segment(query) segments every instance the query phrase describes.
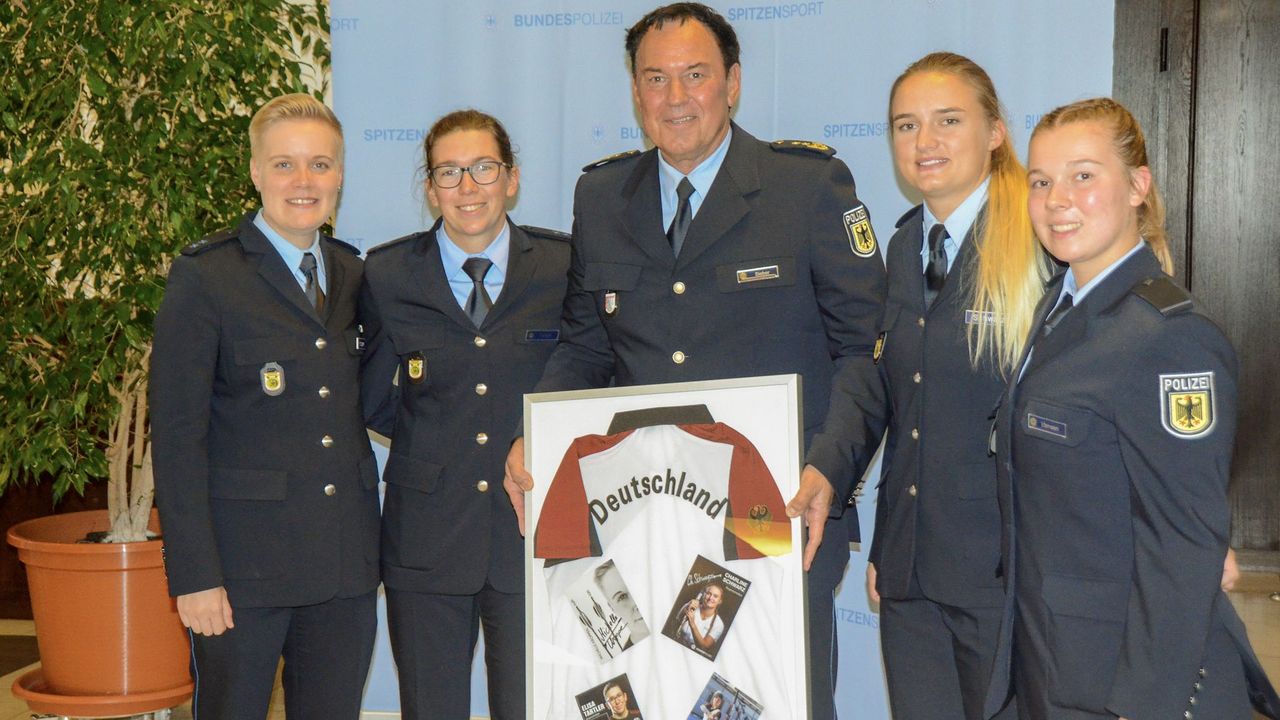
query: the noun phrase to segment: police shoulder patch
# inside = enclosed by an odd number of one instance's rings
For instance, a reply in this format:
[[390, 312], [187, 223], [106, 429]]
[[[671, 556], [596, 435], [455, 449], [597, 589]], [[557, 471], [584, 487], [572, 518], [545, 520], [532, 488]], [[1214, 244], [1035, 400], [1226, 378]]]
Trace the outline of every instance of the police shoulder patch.
[[809, 154], [815, 154], [827, 157], [832, 157], [836, 155], [837, 151], [833, 148], [825, 144], [812, 141], [802, 140], [776, 140], [769, 144], [771, 148], [777, 151], [788, 152], [795, 152]]
[[182, 255], [194, 256], [199, 254], [238, 237], [238, 229], [228, 229], [210, 235], [188, 245], [181, 250]]
[[566, 242], [570, 242], [572, 238], [570, 234], [557, 230], [527, 225], [519, 226], [527, 233], [538, 238]]
[[1216, 414], [1213, 371], [1159, 375], [1159, 398], [1161, 406], [1161, 421], [1165, 430], [1176, 437], [1189, 439], [1204, 436], [1210, 433], [1216, 423]]
[[877, 243], [873, 228], [870, 223], [868, 212], [864, 204], [860, 203], [843, 214], [843, 222], [849, 241], [852, 252], [859, 257], [872, 257], [877, 251]]
[[602, 158], [587, 165], [582, 168], [582, 172], [588, 172], [620, 160], [639, 155], [642, 152], [638, 150], [629, 150]]
[[1190, 309], [1193, 304], [1192, 296], [1166, 276], [1144, 279], [1132, 287], [1130, 291], [1150, 304], [1166, 317]]

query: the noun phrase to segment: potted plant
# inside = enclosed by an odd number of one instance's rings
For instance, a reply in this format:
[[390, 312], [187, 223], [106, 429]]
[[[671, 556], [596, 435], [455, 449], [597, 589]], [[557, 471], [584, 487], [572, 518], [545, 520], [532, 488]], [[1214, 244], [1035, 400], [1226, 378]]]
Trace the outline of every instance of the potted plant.
[[[328, 82], [328, 29], [326, 3], [283, 0], [244, 0], [232, 6], [218, 0], [167, 0], [163, 3], [105, 0], [89, 3], [47, 3], [13, 0], [0, 6], [0, 64], [5, 81], [0, 92], [0, 300], [0, 342], [0, 493], [13, 484], [51, 482], [55, 502], [69, 492], [83, 493], [86, 484], [109, 477], [108, 514], [88, 519], [76, 513], [26, 523], [36, 540], [78, 549], [90, 547], [124, 559], [124, 574], [142, 575], [139, 565], [152, 564], [158, 587], [125, 593], [159, 599], [140, 611], [107, 609], [87, 642], [82, 628], [75, 645], [89, 651], [123, 627], [161, 626], [178, 644], [177, 656], [165, 656], [160, 664], [186, 672], [185, 634], [172, 611], [158, 557], [160, 540], [146, 540], [148, 523], [154, 533], [147, 434], [146, 375], [151, 329], [169, 259], [182, 246], [228, 224], [259, 202], [248, 179], [247, 125], [253, 110], [275, 95], [302, 90], [322, 93]], [[47, 639], [72, 621], [46, 618], [36, 587], [69, 597], [80, 615], [108, 608], [106, 599], [67, 590], [65, 574], [46, 584], [27, 564], [44, 670], [58, 663]], [[107, 652], [87, 676], [108, 677], [114, 672], [100, 664], [129, 665], [133, 650]], [[112, 542], [89, 545], [77, 542], [90, 531], [104, 532]], [[53, 693], [97, 693], [78, 687], [50, 687]], [[140, 681], [117, 682], [126, 693]], [[156, 560], [138, 561], [153, 547]], [[61, 714], [88, 713], [36, 707]]]

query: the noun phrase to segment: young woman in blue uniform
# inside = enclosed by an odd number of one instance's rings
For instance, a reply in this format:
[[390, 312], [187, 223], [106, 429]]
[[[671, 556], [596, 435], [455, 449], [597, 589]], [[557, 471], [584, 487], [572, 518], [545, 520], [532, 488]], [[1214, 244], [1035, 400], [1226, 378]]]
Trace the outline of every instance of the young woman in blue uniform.
[[951, 53], [931, 53], [912, 64], [894, 83], [889, 103], [896, 169], [925, 201], [903, 216], [887, 252], [889, 291], [877, 361], [890, 394], [887, 442], [867, 577], [870, 595], [880, 601], [882, 649], [893, 715], [902, 720], [981, 720], [1003, 600], [999, 570], [1000, 536], [994, 461], [988, 454], [989, 416], [1013, 368], [1048, 275], [1048, 262], [1035, 240], [1025, 213], [1026, 175], [1012, 147], [993, 84], [983, 69], [967, 58]]
[[1033, 134], [1029, 151], [1030, 218], [1044, 248], [1070, 267], [1052, 282], [1036, 314], [1027, 347], [1003, 399], [996, 425], [1004, 532], [1003, 564], [1008, 597], [988, 708], [998, 706], [1013, 688], [1021, 718], [1036, 720], [1103, 718], [1247, 720], [1251, 701], [1272, 718], [1280, 709], [1219, 580], [1227, 547], [1229, 516], [1226, 494], [1236, 421], [1237, 363], [1231, 344], [1190, 294], [1173, 283], [1161, 201], [1149, 168], [1142, 131], [1128, 111], [1108, 98], [1070, 104], [1044, 115]]
[[445, 115], [434, 124], [424, 142], [426, 195], [440, 217], [432, 228], [369, 250], [361, 306], [368, 342], [362, 373], [362, 390], [368, 426], [391, 438], [384, 511], [383, 568], [391, 643], [399, 674], [403, 718], [464, 718], [470, 715], [470, 667], [479, 627], [484, 625], [490, 712], [495, 720], [525, 718], [523, 543], [512, 507], [501, 487], [508, 437], [521, 418], [523, 394], [532, 390], [558, 338], [569, 260], [568, 235], [511, 223], [505, 207], [518, 191], [519, 174], [508, 133], [495, 118], [471, 109]]
[[286, 713], [291, 719], [357, 719], [375, 637], [379, 523], [376, 466], [360, 411], [358, 381], [360, 346], [355, 315], [363, 268], [355, 248], [318, 232], [333, 215], [342, 183], [343, 147], [340, 123], [327, 107], [305, 94], [275, 98], [257, 112], [249, 125], [251, 177], [261, 196], [262, 208], [245, 216], [237, 227], [189, 244], [173, 262], [155, 326], [150, 390], [157, 504], [164, 530], [167, 575], [182, 621], [192, 632], [193, 717], [256, 720], [265, 716], [281, 656]]

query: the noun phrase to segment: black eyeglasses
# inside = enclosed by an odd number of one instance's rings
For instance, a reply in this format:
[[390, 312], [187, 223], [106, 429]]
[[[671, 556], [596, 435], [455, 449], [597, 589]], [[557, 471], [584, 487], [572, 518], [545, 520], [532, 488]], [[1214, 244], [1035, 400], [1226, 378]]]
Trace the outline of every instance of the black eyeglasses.
[[448, 189], [460, 186], [464, 174], [469, 174], [474, 182], [478, 185], [488, 185], [494, 183], [498, 178], [503, 168], [511, 169], [511, 165], [495, 161], [480, 161], [468, 167], [447, 166], [440, 166], [429, 170], [429, 176], [434, 185], [440, 188]]

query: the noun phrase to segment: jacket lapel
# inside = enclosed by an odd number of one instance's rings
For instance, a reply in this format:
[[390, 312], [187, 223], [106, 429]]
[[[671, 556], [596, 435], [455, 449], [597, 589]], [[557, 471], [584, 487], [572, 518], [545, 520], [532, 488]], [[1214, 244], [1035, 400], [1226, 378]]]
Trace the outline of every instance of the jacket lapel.
[[257, 256], [257, 269], [260, 276], [285, 300], [318, 325], [323, 326], [323, 322], [296, 279], [279, 254], [267, 239], [252, 222], [252, 215], [247, 215], [241, 224], [239, 231], [239, 239], [246, 254]]
[[734, 124], [732, 128], [732, 137], [722, 165], [707, 195], [690, 225], [679, 258], [675, 261], [678, 267], [687, 266], [740, 222], [752, 209], [746, 198], [760, 189], [758, 153], [771, 151], [752, 136]]
[[432, 229], [415, 241], [417, 247], [410, 257], [413, 265], [408, 276], [413, 280], [412, 287], [407, 289], [408, 297], [425, 297], [425, 303], [429, 306], [437, 308], [446, 316], [461, 326], [470, 330], [476, 329], [474, 324], [458, 302], [453, 293], [442, 263], [437, 231], [443, 222], [438, 219]]
[[[986, 210], [985, 204], [971, 225], [947, 274], [942, 288], [932, 306], [940, 306], [951, 301], [952, 296], [962, 292], [965, 285], [964, 278], [971, 275], [971, 264], [976, 264], [977, 259], [976, 240], [976, 231], [984, 221]], [[917, 223], [921, 237], [920, 245], [917, 249], [917, 258], [923, 250], [923, 223]], [[921, 272], [919, 281], [920, 287], [920, 295], [923, 299], [925, 286], [923, 272]]]
[[[656, 149], [651, 149], [640, 158], [623, 188], [622, 192], [627, 201], [624, 213], [626, 219], [621, 229], [648, 255], [664, 267], [672, 267], [675, 261], [662, 222], [662, 214]], [[689, 244], [686, 237], [686, 249]]]
[[534, 275], [538, 264], [539, 255], [535, 250], [533, 243], [522, 229], [508, 218], [510, 245], [506, 275], [501, 293], [485, 319], [484, 326], [490, 326], [515, 306]]
[[327, 288], [325, 288], [325, 295], [326, 301], [323, 307], [323, 322], [327, 325], [333, 310], [344, 289], [345, 273], [345, 263], [336, 250], [322, 236], [321, 245], [325, 264]]

